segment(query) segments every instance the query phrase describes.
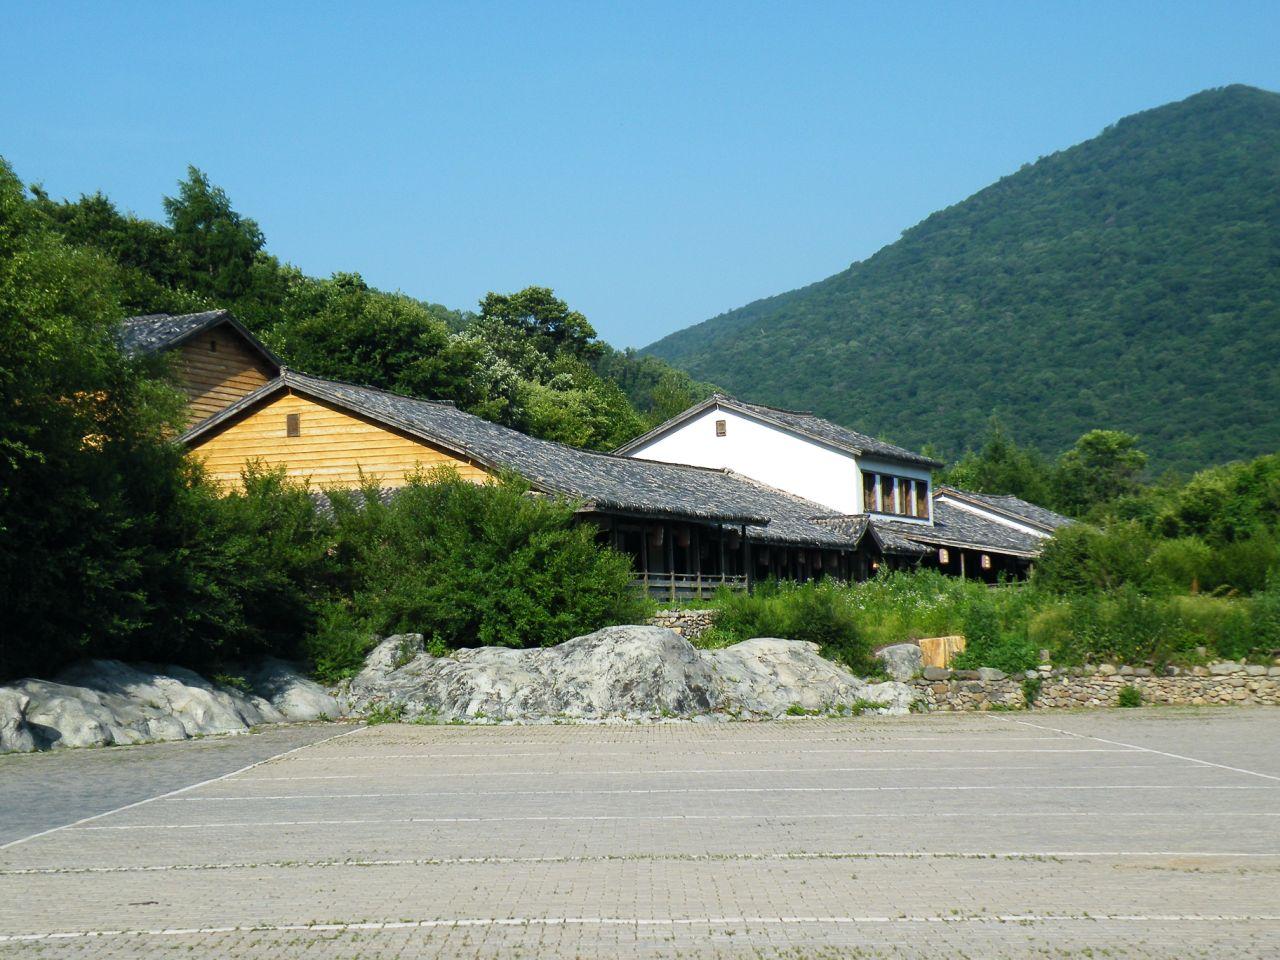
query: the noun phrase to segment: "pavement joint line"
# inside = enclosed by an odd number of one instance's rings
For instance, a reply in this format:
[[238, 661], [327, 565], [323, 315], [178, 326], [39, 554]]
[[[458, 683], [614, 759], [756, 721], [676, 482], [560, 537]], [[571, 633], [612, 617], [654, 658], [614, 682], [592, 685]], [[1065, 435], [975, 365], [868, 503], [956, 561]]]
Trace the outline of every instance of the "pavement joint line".
[[[792, 752], [805, 754], [816, 753], [913, 754], [1011, 754], [1032, 753], [1061, 754], [1102, 753], [1121, 754], [1133, 752], [1124, 749], [1080, 748], [1048, 749], [1042, 748], [1015, 748], [1007, 749], [973, 748], [884, 749], [880, 748], [827, 748], [797, 750]], [[336, 761], [426, 760], [477, 759], [493, 760], [517, 757], [540, 756], [562, 758], [572, 755], [572, 751], [548, 751], [542, 752], [451, 754], [423, 753], [337, 755], [319, 754], [314, 756], [292, 757], [284, 762], [295, 763], [302, 760], [325, 762]], [[699, 750], [695, 753], [735, 756], [740, 755], [758, 756], [758, 751], [740, 750]], [[634, 756], [634, 753], [613, 753], [602, 756]], [[602, 754], [595, 754], [591, 759], [598, 759]]]
[[[180, 824], [141, 824], [78, 826], [77, 831], [183, 830], [237, 827], [262, 827], [458, 823], [570, 822], [764, 821], [851, 819], [920, 819], [920, 812], [900, 813], [878, 812], [792, 813], [781, 814], [681, 814], [659, 815], [541, 815], [531, 816], [358, 818], [260, 821], [207, 822]], [[1039, 819], [1050, 818], [1141, 818], [1174, 817], [1186, 819], [1186, 811], [1159, 812], [1145, 811], [1050, 811], [1019, 813], [1006, 811], [943, 812], [928, 813], [930, 819], [951, 818], [1008, 820], [1017, 817]], [[1280, 811], [1214, 811], [1214, 817], [1280, 817]]]
[[410, 858], [287, 860], [121, 866], [89, 866], [0, 869], [0, 876], [38, 876], [181, 872], [264, 869], [303, 869], [353, 867], [437, 866], [654, 862], [751, 862], [898, 859], [1023, 860], [1092, 858], [1148, 858], [1189, 857], [1215, 859], [1280, 859], [1280, 853], [1190, 850], [1057, 850], [1035, 851], [869, 851], [794, 852], [790, 853], [649, 854], [556, 855], [512, 857], [490, 856]]
[[935, 924], [945, 926], [1047, 923], [1267, 923], [1280, 922], [1280, 914], [1025, 914], [959, 915], [727, 916], [671, 917], [481, 917], [411, 920], [309, 923], [255, 924], [177, 928], [83, 930], [0, 935], [0, 943], [11, 943], [77, 939], [206, 936], [241, 933], [321, 933], [477, 927], [586, 926], [651, 927], [706, 926], [871, 925], [912, 925]]
[[1049, 730], [1079, 739], [1087, 739], [1102, 743], [1129, 748], [1130, 750], [1139, 751], [1193, 763], [1280, 782], [1280, 776], [1228, 765], [1189, 756], [1176, 754], [1139, 745], [1075, 732], [1022, 720], [1015, 720], [993, 716], [992, 719], [1008, 723], [1014, 723], [1039, 729]]
[[353, 729], [319, 740], [312, 744], [304, 744], [278, 754], [247, 765], [223, 775], [211, 778], [151, 797], [137, 801], [32, 834], [0, 845], [0, 852], [48, 835], [73, 828], [88, 829], [84, 825], [112, 815], [134, 809], [156, 801], [170, 798], [244, 773], [254, 768], [313, 746], [348, 736], [368, 728], [362, 724]]
[[558, 789], [389, 792], [332, 794], [284, 794], [249, 796], [172, 796], [164, 799], [182, 802], [226, 802], [395, 799], [461, 797], [578, 796], [629, 796], [705, 794], [838, 793], [896, 792], [1007, 792], [1030, 791], [1044, 793], [1058, 791], [1156, 790], [1201, 791], [1278, 791], [1280, 787], [1249, 784], [1065, 784], [1043, 785], [1008, 784], [958, 785], [906, 785], [786, 787], [707, 787]]
[[[810, 767], [790, 768], [738, 768], [734, 767], [683, 769], [679, 768], [648, 770], [642, 769], [587, 771], [506, 771], [460, 772], [438, 771], [394, 774], [398, 778], [422, 778], [538, 777], [652, 775], [686, 775], [792, 773], [819, 774], [834, 773], [903, 772], [934, 773], [939, 772], [1040, 771], [1063, 771], [1062, 765], [971, 765], [922, 767], [911, 766]], [[369, 774], [330, 774], [324, 775], [273, 776], [244, 776], [228, 778], [228, 782], [251, 783], [347, 780], [369, 780]], [[1164, 763], [1147, 764], [1093, 765], [1090, 770], [1129, 770], [1144, 769], [1179, 770], [1179, 765]], [[1188, 765], [1192, 769], [1200, 769], [1194, 765]], [[1122, 754], [1128, 751], [1110, 751]]]

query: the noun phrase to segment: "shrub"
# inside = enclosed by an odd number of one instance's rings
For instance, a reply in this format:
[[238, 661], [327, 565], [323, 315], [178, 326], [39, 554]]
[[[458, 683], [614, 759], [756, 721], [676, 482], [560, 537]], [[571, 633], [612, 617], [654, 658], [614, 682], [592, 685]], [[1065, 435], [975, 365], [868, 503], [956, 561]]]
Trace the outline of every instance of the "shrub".
[[342, 577], [309, 647], [326, 671], [342, 673], [358, 666], [370, 636], [418, 631], [439, 649], [486, 645], [521, 647], [553, 645], [613, 623], [637, 621], [647, 610], [632, 586], [629, 558], [596, 544], [594, 528], [575, 523], [572, 504], [528, 494], [527, 487], [512, 478], [480, 485], [463, 481], [451, 470], [417, 476], [386, 503], [374, 488], [333, 499], [335, 510], [334, 552]]
[[859, 629], [857, 618], [851, 606], [849, 588], [832, 580], [806, 583], [761, 583], [750, 593], [720, 590], [715, 598], [718, 614], [716, 628], [717, 634], [734, 638], [734, 642], [756, 637], [779, 637], [813, 642], [819, 645], [823, 656], [842, 662], [856, 673], [867, 674], [875, 669], [870, 645]]
[[1136, 686], [1130, 685], [1126, 685], [1119, 690], [1117, 701], [1118, 707], [1129, 708], [1138, 707], [1142, 705], [1143, 701], [1142, 693]]
[[1124, 586], [1132, 586], [1149, 593], [1160, 585], [1152, 559], [1155, 540], [1137, 521], [1120, 521], [1102, 527], [1076, 523], [1062, 528], [1046, 541], [1035, 568], [1034, 579], [1038, 586], [1055, 593], [1073, 594], [1112, 590]]
[[1022, 690], [1024, 697], [1024, 704], [1027, 709], [1031, 709], [1041, 693], [1043, 682], [1041, 677], [1037, 676], [1035, 677], [1025, 677], [1022, 682]]

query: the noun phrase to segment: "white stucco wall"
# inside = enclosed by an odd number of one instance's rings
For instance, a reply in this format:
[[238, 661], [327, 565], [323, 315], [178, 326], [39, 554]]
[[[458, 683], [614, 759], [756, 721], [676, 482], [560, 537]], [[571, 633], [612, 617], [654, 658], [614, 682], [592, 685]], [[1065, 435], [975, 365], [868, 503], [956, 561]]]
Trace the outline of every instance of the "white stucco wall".
[[[713, 407], [631, 452], [630, 457], [733, 470], [758, 481], [816, 502], [837, 513], [860, 513], [861, 478], [853, 456], [726, 409]], [[726, 437], [716, 437], [715, 420], [726, 420]]]

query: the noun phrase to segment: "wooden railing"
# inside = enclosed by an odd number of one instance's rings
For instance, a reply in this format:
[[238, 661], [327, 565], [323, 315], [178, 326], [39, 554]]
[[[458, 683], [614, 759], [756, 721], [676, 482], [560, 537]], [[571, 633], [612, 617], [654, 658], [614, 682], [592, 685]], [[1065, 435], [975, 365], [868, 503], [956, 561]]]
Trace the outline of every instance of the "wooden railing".
[[743, 575], [719, 575], [648, 573], [636, 575], [632, 581], [654, 598], [674, 601], [678, 599], [708, 599], [722, 586], [735, 590], [747, 590], [747, 578]]

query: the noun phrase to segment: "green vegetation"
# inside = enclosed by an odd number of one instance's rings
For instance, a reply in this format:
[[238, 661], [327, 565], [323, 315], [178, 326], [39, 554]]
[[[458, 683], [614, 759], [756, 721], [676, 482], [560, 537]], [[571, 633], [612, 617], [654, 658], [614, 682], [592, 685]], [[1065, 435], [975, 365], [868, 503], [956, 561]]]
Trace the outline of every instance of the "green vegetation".
[[513, 479], [483, 486], [465, 482], [448, 470], [417, 477], [389, 503], [379, 498], [377, 488], [351, 494], [330, 494], [335, 516], [326, 537], [333, 564], [330, 595], [319, 604], [318, 618], [325, 627], [311, 636], [307, 647], [321, 675], [335, 679], [359, 669], [372, 637], [411, 632], [423, 633], [433, 651], [484, 645], [524, 647], [552, 645], [605, 625], [642, 619], [648, 610], [631, 586], [629, 558], [596, 545], [594, 528], [573, 523], [573, 506], [553, 499], [526, 496], [527, 487]]
[[97, 295], [118, 297], [118, 315], [227, 308], [277, 351], [286, 363], [313, 375], [374, 386], [429, 399], [450, 399], [467, 411], [541, 437], [598, 449], [611, 449], [706, 395], [711, 389], [656, 359], [618, 352], [599, 341], [589, 321], [546, 288], [531, 287], [513, 294], [488, 293], [473, 314], [369, 287], [357, 272], [340, 272], [327, 279], [310, 277], [265, 251], [266, 238], [255, 221], [235, 210], [230, 197], [193, 166], [174, 197], [165, 197], [166, 225], [123, 214], [101, 193], [57, 202], [37, 186], [26, 203], [17, 195], [12, 200], [67, 246], [94, 253]]
[[1280, 652], [1280, 584], [1250, 596], [1181, 595], [1168, 588], [1146, 594], [1130, 583], [1111, 590], [1060, 593], [1038, 578], [1031, 583], [995, 588], [930, 571], [886, 573], [859, 584], [763, 585], [752, 595], [723, 592], [715, 599], [719, 614], [716, 627], [699, 639], [699, 646], [717, 646], [757, 636], [777, 636], [818, 641], [826, 654], [860, 672], [870, 671], [870, 651], [895, 643], [926, 637], [963, 634], [967, 648], [952, 664], [958, 668], [994, 667], [1013, 674], [1037, 667], [1043, 649], [1056, 666], [1103, 662], [1138, 665], [1195, 664], [1210, 659], [1266, 659]]
[[1132, 708], [1141, 706], [1143, 701], [1142, 693], [1137, 687], [1130, 684], [1122, 687], [1118, 694], [1117, 705], [1123, 708]]
[[1043, 686], [1043, 678], [1039, 676], [1029, 676], [1024, 678], [1021, 685], [1024, 699], [1024, 705], [1026, 709], [1031, 709], [1039, 697]]
[[870, 655], [872, 648], [865, 634], [860, 631], [855, 612], [851, 606], [849, 589], [832, 581], [802, 583], [761, 583], [750, 593], [722, 589], [716, 594], [717, 622], [705, 645], [722, 645], [755, 637], [776, 637], [814, 642], [819, 645], [823, 656], [843, 663], [857, 673], [867, 673], [876, 667]]
[[1280, 421], [1274, 411], [1280, 380], [1280, 95], [1233, 85], [1125, 118], [1087, 142], [1048, 156], [923, 221], [869, 259], [819, 283], [742, 307], [661, 340], [645, 351], [750, 399], [804, 409], [914, 447], [932, 443], [955, 455], [965, 450], [995, 412], [1038, 451], [1059, 451], [1088, 430], [1103, 426], [1139, 435], [1158, 469], [1188, 470], [1275, 450], [1280, 444]]
[[[429, 634], [437, 648], [475, 643], [547, 643], [636, 615], [625, 558], [595, 545], [590, 529], [573, 526], [571, 504], [528, 497], [512, 482], [476, 487], [448, 477], [421, 478], [393, 505], [338, 499], [332, 519], [318, 512], [310, 491], [272, 473], [249, 469], [243, 491], [221, 498], [169, 439], [183, 418], [181, 397], [163, 381], [162, 361], [125, 358], [113, 339], [130, 286], [145, 283], [99, 251], [70, 243], [48, 214], [46, 201], [29, 199], [9, 169], [0, 163], [0, 393], [0, 592], [0, 680], [27, 674], [48, 676], [69, 660], [89, 656], [184, 663], [233, 680], [224, 663], [268, 652], [288, 657], [311, 652], [322, 675], [335, 676], [358, 664], [373, 631], [412, 630]], [[171, 233], [142, 230], [138, 234], [178, 245], [173, 270], [207, 271], [221, 257], [242, 257], [243, 244], [218, 239], [226, 229], [253, 233], [248, 222], [214, 225], [205, 245], [178, 242], [189, 224], [178, 199]], [[256, 259], [245, 270], [209, 279], [210, 290], [241, 290], [260, 264]], [[192, 192], [207, 189], [193, 174]]]

